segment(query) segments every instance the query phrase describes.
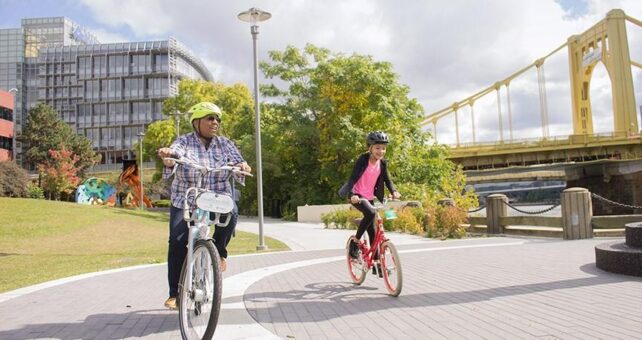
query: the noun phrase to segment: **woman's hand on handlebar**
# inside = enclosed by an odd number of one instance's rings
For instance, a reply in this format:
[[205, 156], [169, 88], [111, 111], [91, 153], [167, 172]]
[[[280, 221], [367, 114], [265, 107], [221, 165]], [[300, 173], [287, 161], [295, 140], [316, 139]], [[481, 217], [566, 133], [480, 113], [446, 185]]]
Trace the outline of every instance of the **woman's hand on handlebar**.
[[360, 202], [360, 200], [359, 196], [355, 195], [354, 195], [350, 197], [350, 201], [352, 204], [356, 204]]
[[401, 194], [398, 192], [396, 191], [392, 194], [392, 198], [394, 199], [398, 199], [397, 200], [401, 197]]

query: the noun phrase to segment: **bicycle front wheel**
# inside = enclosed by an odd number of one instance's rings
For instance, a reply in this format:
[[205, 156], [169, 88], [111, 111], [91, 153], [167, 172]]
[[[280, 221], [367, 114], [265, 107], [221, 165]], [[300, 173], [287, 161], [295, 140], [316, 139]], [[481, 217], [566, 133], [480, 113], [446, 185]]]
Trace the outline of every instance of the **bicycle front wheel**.
[[389, 294], [396, 297], [401, 293], [403, 280], [402, 279], [402, 269], [397, 248], [389, 241], [385, 241], [381, 246], [382, 253], [381, 256], [381, 263], [384, 281]]
[[[210, 240], [199, 240], [195, 243], [192, 264], [184, 262], [179, 285], [179, 296], [178, 303], [180, 328], [183, 339], [212, 339], [219, 317], [222, 291], [222, 276], [220, 270], [220, 257], [213, 244]], [[186, 278], [188, 265], [192, 265], [192, 278]], [[192, 287], [189, 292], [186, 288], [186, 280], [191, 280]]]
[[365, 279], [367, 272], [367, 265], [364, 261], [362, 257], [360, 250], [356, 259], [350, 256], [350, 244], [355, 237], [350, 237], [346, 245], [346, 254], [348, 270], [350, 278], [353, 282], [358, 285], [362, 284]]

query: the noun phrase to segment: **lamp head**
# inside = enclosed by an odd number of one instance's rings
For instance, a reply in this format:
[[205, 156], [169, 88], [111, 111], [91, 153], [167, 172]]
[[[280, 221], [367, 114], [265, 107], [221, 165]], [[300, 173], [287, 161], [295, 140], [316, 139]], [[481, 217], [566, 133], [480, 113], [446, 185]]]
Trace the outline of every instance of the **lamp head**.
[[265, 21], [271, 18], [271, 14], [268, 12], [253, 7], [246, 11], [239, 13], [237, 17], [242, 21], [249, 22], [253, 27], [259, 22]]

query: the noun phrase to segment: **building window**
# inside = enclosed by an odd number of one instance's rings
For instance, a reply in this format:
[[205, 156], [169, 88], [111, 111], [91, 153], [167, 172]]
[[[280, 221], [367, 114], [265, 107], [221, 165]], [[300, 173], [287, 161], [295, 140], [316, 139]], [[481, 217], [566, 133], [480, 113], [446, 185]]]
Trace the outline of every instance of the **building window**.
[[13, 112], [11, 109], [3, 107], [0, 107], [0, 119], [6, 120], [9, 121], [13, 121]]

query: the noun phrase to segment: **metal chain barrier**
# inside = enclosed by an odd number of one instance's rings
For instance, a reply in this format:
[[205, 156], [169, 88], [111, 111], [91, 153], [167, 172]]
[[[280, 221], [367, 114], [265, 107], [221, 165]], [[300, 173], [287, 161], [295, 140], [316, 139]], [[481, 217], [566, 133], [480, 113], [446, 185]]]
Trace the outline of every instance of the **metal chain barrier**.
[[560, 205], [559, 203], [552, 206], [548, 208], [537, 211], [525, 211], [518, 208], [505, 201], [501, 201], [505, 204], [512, 209], [521, 213], [533, 215], [545, 213], [554, 209]]
[[[472, 213], [480, 211], [486, 208], [486, 206], [481, 206], [477, 208], [472, 210], [468, 210], [465, 212], [469, 213]], [[459, 210], [464, 211], [463, 209], [459, 209]]]
[[629, 205], [616, 202], [613, 201], [600, 196], [594, 193], [591, 193], [591, 197], [597, 199], [606, 203], [609, 204], [621, 207], [633, 209], [642, 209], [642, 207], [638, 206]]

